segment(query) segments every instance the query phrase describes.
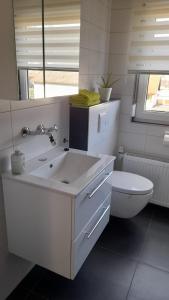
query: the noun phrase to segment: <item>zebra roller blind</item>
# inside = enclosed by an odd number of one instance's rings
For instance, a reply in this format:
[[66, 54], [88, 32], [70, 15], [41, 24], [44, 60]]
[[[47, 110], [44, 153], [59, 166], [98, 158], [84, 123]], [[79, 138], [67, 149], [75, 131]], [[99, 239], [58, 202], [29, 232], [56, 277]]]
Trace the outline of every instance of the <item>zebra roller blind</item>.
[[45, 68], [52, 68], [79, 69], [79, 57], [80, 35], [80, 4], [79, 0], [44, 0], [44, 19], [45, 41]]
[[18, 67], [31, 68], [43, 67], [43, 63], [45, 62], [45, 68], [56, 69], [79, 69], [79, 55], [80, 33], [80, 0], [14, 0], [14, 15], [15, 29], [16, 49], [17, 65]]
[[43, 67], [43, 47], [42, 24], [42, 0], [13, 0], [14, 10], [14, 16], [15, 32], [16, 50], [17, 66], [20, 67], [30, 68]]
[[129, 52], [129, 70], [144, 71], [169, 71], [169, 0], [147, 0], [143, 1], [139, 0], [134, 0], [133, 5], [131, 23], [130, 41]]

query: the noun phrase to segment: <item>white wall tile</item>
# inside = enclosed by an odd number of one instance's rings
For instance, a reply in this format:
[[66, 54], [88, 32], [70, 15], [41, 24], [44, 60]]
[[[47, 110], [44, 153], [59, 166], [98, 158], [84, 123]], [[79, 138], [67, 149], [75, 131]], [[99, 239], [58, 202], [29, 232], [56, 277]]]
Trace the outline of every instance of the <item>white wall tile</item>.
[[2, 172], [6, 172], [9, 168], [10, 169], [11, 166], [10, 161], [10, 156], [13, 150], [13, 149], [12, 145], [11, 147], [0, 151], [0, 175]]
[[127, 67], [127, 62], [128, 58], [127, 55], [110, 55], [109, 60], [109, 72], [113, 74], [114, 75], [127, 75], [128, 70]]
[[89, 8], [88, 10], [89, 4], [89, 0], [80, 0], [81, 12], [81, 20], [89, 21], [88, 20], [88, 12]]
[[85, 20], [81, 20], [80, 35], [80, 47], [89, 48], [89, 29], [91, 25], [92, 24], [90, 24], [86, 21]]
[[37, 126], [41, 123], [42, 123], [47, 127], [49, 127], [55, 124], [60, 128], [64, 128], [66, 123], [68, 126], [69, 119], [69, 115], [68, 106], [66, 103], [60, 104], [62, 103], [55, 103], [57, 104], [52, 104], [47, 106], [43, 106], [34, 108], [27, 109], [14, 111], [12, 113], [13, 133], [15, 141], [20, 135], [21, 128], [25, 126], [30, 128], [31, 130], [35, 130]]
[[89, 90], [97, 91], [98, 93], [98, 89], [100, 81], [100, 75], [89, 75], [88, 78], [88, 86]]
[[85, 75], [89, 73], [89, 59], [88, 61], [89, 54], [89, 50], [85, 48], [80, 48], [80, 75]]
[[[111, 0], [81, 0], [81, 14], [82, 18], [81, 27], [81, 39], [80, 68], [80, 74], [79, 79], [80, 87], [85, 87], [89, 89], [94, 89], [98, 86], [97, 81], [100, 76], [104, 74], [106, 75], [108, 71], [108, 59], [110, 35], [111, 11]], [[88, 54], [84, 49], [84, 48], [88, 50]], [[88, 75], [88, 78], [85, 77]]]
[[10, 101], [8, 100], [0, 100], [0, 112], [6, 112], [10, 111]]
[[169, 126], [165, 126], [155, 125], [147, 124], [147, 135], [151, 135], [156, 136], [163, 137], [165, 133], [165, 131], [169, 131]]
[[92, 75], [101, 75], [105, 73], [106, 66], [105, 61], [105, 55], [103, 53], [90, 50], [89, 49], [89, 54], [88, 58], [89, 64], [89, 73], [87, 74]]
[[127, 9], [123, 10], [112, 10], [111, 19], [111, 33], [116, 32], [123, 32], [121, 33], [129, 32], [130, 27], [131, 23], [131, 11], [130, 9]]
[[56, 96], [58, 97], [43, 98], [34, 100], [20, 101], [13, 101], [15, 100], [10, 101], [11, 110], [13, 111], [17, 110], [30, 109], [30, 108], [44, 106], [52, 104], [60, 103], [64, 103], [68, 101], [68, 96]]
[[88, 47], [89, 49], [99, 51], [106, 52], [106, 40], [107, 36], [105, 31], [104, 31], [98, 27], [91, 24], [89, 26], [89, 42]]
[[127, 76], [119, 75], [113, 75], [112, 77], [112, 81], [118, 80], [117, 82], [113, 84], [112, 88], [112, 94], [117, 94], [121, 96], [121, 97], [126, 96], [128, 96], [133, 97], [133, 93], [135, 81], [135, 79], [134, 75], [125, 75]]
[[128, 1], [124, 0], [117, 0], [119, 1], [115, 0], [112, 0], [112, 6], [111, 4], [112, 9], [127, 9], [132, 8], [132, 6], [133, 0], [126, 0]]
[[129, 133], [121, 132], [119, 135], [118, 145], [120, 145], [124, 146], [125, 151], [136, 153], [144, 153], [145, 149], [146, 135], [142, 134]]
[[89, 79], [88, 75], [82, 75], [81, 73], [79, 80], [79, 88], [82, 89], [89, 89]]
[[131, 122], [131, 115], [123, 114], [121, 114], [120, 117], [120, 130], [121, 132], [139, 134], [146, 134], [146, 132], [147, 126], [144, 124], [133, 122]]
[[12, 144], [12, 138], [11, 123], [10, 112], [6, 112], [4, 113], [0, 113], [0, 129], [1, 127], [0, 134], [0, 150], [6, 148], [10, 147]]
[[107, 27], [106, 25], [107, 21], [108, 13], [108, 9], [106, 5], [105, 5], [100, 1], [96, 1], [95, 8], [96, 13], [97, 11], [96, 16], [96, 23], [99, 27], [105, 31], [106, 31]]
[[145, 150], [146, 153], [155, 155], [161, 157], [165, 157], [169, 158], [169, 147], [163, 145], [163, 136], [153, 136], [147, 135], [146, 139]]
[[110, 36], [110, 54], [126, 54], [128, 53], [129, 39], [129, 34], [127, 33], [111, 33]]
[[131, 116], [132, 110], [133, 97], [129, 96], [122, 96], [121, 99], [121, 113], [123, 114], [127, 114]]

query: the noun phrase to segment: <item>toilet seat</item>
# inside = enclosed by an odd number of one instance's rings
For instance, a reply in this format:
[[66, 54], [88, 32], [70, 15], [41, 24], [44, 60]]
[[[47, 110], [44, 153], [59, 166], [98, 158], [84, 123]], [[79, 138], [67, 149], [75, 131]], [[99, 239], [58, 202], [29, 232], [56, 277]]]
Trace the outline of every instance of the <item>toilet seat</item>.
[[153, 184], [150, 180], [139, 175], [127, 172], [119, 171], [114, 171], [112, 175], [111, 184], [112, 186], [112, 190], [115, 191], [126, 194], [135, 195], [144, 195], [149, 194], [153, 192]]

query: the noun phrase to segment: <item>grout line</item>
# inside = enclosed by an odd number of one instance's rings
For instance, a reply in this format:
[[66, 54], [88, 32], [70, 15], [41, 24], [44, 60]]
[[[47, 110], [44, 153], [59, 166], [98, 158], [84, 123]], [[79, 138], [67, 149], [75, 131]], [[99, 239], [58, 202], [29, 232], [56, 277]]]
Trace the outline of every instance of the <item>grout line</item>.
[[113, 254], [120, 257], [131, 261], [138, 262], [140, 261], [138, 259], [133, 257], [133, 258], [127, 255], [122, 254], [118, 252], [112, 250], [112, 249], [99, 245], [96, 247], [100, 247], [99, 248], [108, 252], [113, 255]]
[[14, 146], [14, 136], [13, 121], [12, 110], [11, 101], [10, 104], [10, 118], [11, 130], [12, 144], [12, 145], [13, 152], [15, 147]]
[[10, 104], [10, 120], [11, 134], [11, 139], [12, 145], [11, 146], [14, 152], [14, 140], [13, 127], [12, 114], [12, 110], [11, 101]]
[[99, 245], [98, 246], [102, 249], [103, 249], [108, 252], [113, 254], [124, 258], [128, 260], [128, 261], [132, 261], [137, 263], [136, 264], [134, 272], [132, 277], [131, 280], [128, 290], [126, 297], [126, 300], [127, 300], [129, 294], [133, 281], [137, 268], [140, 262], [138, 262], [140, 261], [134, 258], [128, 257], [126, 256], [113, 251], [111, 249], [105, 248]]
[[[141, 253], [145, 244], [147, 233], [149, 232], [150, 226], [151, 226], [153, 217], [154, 209], [153, 209], [151, 213], [150, 219], [149, 219], [147, 227], [145, 234], [144, 241], [143, 240], [143, 245], [141, 247], [140, 254], [141, 256]], [[134, 278], [139, 265], [139, 264], [143, 263], [141, 260], [140, 256], [139, 259], [137, 261], [135, 271], [132, 278], [131, 283], [129, 287], [129, 288], [126, 299], [127, 300], [131, 289]]]
[[133, 282], [136, 272], [137, 268], [138, 268], [139, 262], [137, 262], [135, 268], [135, 270], [132, 277], [131, 282], [129, 286], [129, 288], [126, 296], [126, 300], [127, 300], [132, 286]]
[[0, 114], [3, 114], [10, 113], [10, 108], [9, 110], [1, 111], [0, 110]]

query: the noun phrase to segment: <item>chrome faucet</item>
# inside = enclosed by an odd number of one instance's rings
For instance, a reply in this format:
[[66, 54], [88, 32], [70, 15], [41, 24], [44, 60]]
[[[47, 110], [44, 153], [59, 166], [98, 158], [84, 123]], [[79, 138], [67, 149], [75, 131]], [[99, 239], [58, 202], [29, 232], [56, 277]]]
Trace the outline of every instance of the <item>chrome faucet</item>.
[[21, 130], [21, 135], [22, 137], [26, 137], [32, 135], [32, 136], [41, 135], [46, 135], [48, 136], [50, 141], [52, 145], [56, 145], [55, 139], [54, 138], [52, 132], [56, 131], [57, 132], [58, 130], [58, 128], [55, 123], [52, 127], [46, 128], [45, 127], [42, 123], [37, 126], [36, 130], [32, 131], [31, 131], [29, 127], [23, 127]]

